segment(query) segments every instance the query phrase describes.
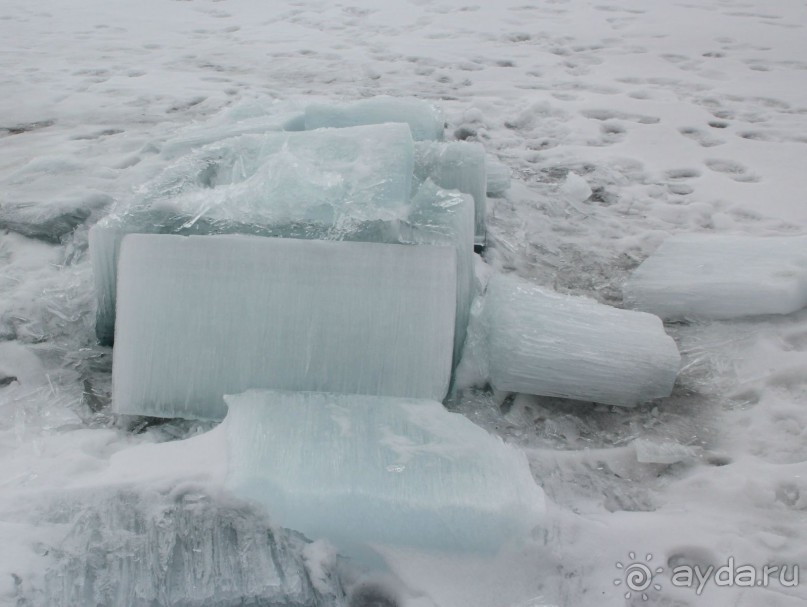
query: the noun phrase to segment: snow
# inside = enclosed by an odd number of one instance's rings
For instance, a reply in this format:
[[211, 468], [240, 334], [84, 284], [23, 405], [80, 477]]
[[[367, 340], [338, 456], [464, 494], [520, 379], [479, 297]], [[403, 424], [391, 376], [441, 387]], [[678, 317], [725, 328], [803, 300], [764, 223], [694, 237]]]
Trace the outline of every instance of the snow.
[[[511, 170], [512, 185], [503, 198], [489, 199], [485, 268], [477, 268], [480, 282], [490, 266], [533, 283], [623, 308], [622, 286], [633, 270], [671, 235], [805, 236], [805, 6], [789, 0], [705, 0], [679, 3], [545, 0], [320, 3], [307, 0], [286, 7], [245, 1], [6, 0], [0, 9], [0, 337], [39, 358], [26, 388], [14, 381], [0, 387], [0, 605], [34, 604], [46, 569], [38, 546], [59, 544], [68, 531], [28, 516], [27, 508], [57, 496], [127, 479], [145, 496], [156, 487], [169, 491], [189, 479], [221, 491], [216, 447], [182, 439], [209, 427], [132, 421], [132, 432], [113, 424], [108, 408], [111, 388], [111, 350], [95, 345], [92, 273], [87, 255], [87, 228], [110, 208], [129, 199], [189, 148], [215, 140], [222, 134], [293, 126], [308, 104], [351, 101], [380, 94], [426, 99], [444, 110], [447, 137], [480, 143]], [[807, 564], [804, 529], [807, 313], [666, 325], [682, 353], [682, 374], [671, 397], [629, 410], [579, 404], [547, 397], [466, 391], [450, 403], [451, 408], [526, 451], [534, 475], [547, 495], [547, 528], [525, 549], [504, 551], [495, 558], [433, 558], [407, 551], [386, 551], [389, 576], [399, 581], [398, 603], [410, 607], [570, 605], [620, 607], [630, 603], [715, 606], [804, 605], [804, 583], [798, 588], [717, 588], [713, 583], [698, 597], [693, 590], [671, 586], [669, 562], [708, 562], [719, 566], [735, 555], [739, 562]], [[624, 599], [625, 586], [614, 586], [631, 551], [666, 569], [652, 594]], [[582, 202], [561, 196], [561, 188], [571, 173], [585, 180], [593, 193]], [[648, 451], [640, 439], [693, 455], [675, 463], [642, 462], [638, 458], [670, 461], [665, 450]], [[8, 351], [0, 370], [21, 375], [29, 356]]]
[[213, 420], [225, 417], [223, 395], [253, 388], [327, 391], [443, 400], [448, 391], [452, 367], [457, 290], [456, 259], [454, 247], [410, 246], [229, 235], [187, 237], [171, 235], [129, 234], [122, 240], [113, 373], [113, 405], [116, 413]]

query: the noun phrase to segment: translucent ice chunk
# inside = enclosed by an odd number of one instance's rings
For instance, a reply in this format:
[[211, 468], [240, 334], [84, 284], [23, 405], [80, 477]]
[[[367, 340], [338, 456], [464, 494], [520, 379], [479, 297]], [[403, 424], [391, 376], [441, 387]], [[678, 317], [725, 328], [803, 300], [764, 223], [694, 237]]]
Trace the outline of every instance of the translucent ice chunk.
[[454, 364], [459, 362], [466, 333], [473, 296], [474, 274], [474, 203], [469, 195], [440, 189], [428, 178], [420, 187], [413, 198], [411, 211], [401, 231], [401, 241], [416, 244], [445, 245], [451, 246], [456, 249], [457, 269], [457, 301], [455, 329]]
[[251, 100], [234, 105], [201, 126], [195, 125], [185, 130], [160, 146], [161, 155], [165, 158], [174, 158], [202, 146], [236, 136], [248, 134], [260, 134], [272, 131], [297, 131], [304, 130], [304, 116], [300, 110], [292, 104], [284, 102]]
[[323, 537], [335, 543], [343, 552], [355, 556], [372, 544], [403, 545], [443, 551], [494, 551], [509, 540], [525, 537], [542, 520], [544, 495], [533, 480], [524, 453], [509, 446], [459, 414], [448, 412], [440, 403], [424, 400], [303, 392], [250, 391], [243, 394], [225, 397], [230, 410], [224, 423], [229, 440], [229, 483], [239, 495], [259, 501], [280, 525], [299, 530], [312, 539]]
[[475, 205], [475, 244], [484, 244], [486, 231], [486, 159], [484, 149], [480, 144], [469, 142], [451, 142], [445, 143], [421, 142], [415, 145], [415, 180], [430, 179], [439, 186], [446, 189], [456, 189], [473, 197]]
[[455, 251], [452, 247], [392, 245], [231, 236], [128, 235], [124, 239], [119, 263], [118, 308], [113, 369], [113, 405], [119, 413], [218, 420], [225, 415], [222, 395], [257, 388], [330, 391], [439, 399], [446, 396], [451, 372], [457, 284]]
[[335, 104], [317, 104], [308, 106], [305, 110], [305, 129], [315, 129], [326, 127], [335, 127], [339, 128], [360, 125], [388, 123], [408, 123], [415, 140], [443, 140], [444, 120], [442, 112], [436, 107], [426, 101], [413, 98], [401, 98], [386, 96], [379, 96], [372, 98], [339, 105]]
[[160, 178], [146, 188], [143, 197], [151, 208], [164, 208], [192, 219], [202, 217], [215, 221], [239, 221], [266, 224], [337, 217], [344, 206], [351, 206], [355, 213], [377, 213], [376, 209], [398, 206], [409, 199], [413, 166], [413, 145], [409, 129], [403, 124], [386, 124], [342, 129], [326, 129], [310, 132], [285, 132], [240, 136], [205, 146], [169, 167]]
[[630, 406], [644, 401], [667, 396], [671, 393], [680, 366], [680, 357], [674, 341], [666, 334], [659, 318], [649, 314], [623, 310], [602, 305], [590, 299], [559, 294], [509, 275], [493, 275], [479, 309], [474, 315], [467, 340], [467, 355], [476, 361], [481, 373], [496, 390], [560, 397], [615, 405]]
[[502, 197], [510, 187], [511, 183], [511, 171], [509, 167], [488, 155], [486, 162], [487, 194], [492, 197]]
[[96, 334], [103, 344], [111, 344], [114, 331], [117, 259], [121, 240], [126, 233], [211, 234], [237, 233], [308, 238], [357, 239], [356, 234], [367, 234], [365, 239], [394, 240], [395, 222], [407, 213], [413, 167], [413, 144], [408, 127], [402, 123], [297, 133], [275, 133], [235, 137], [203, 147], [171, 164], [160, 176], [145, 186], [137, 201], [123, 207], [94, 226], [89, 235], [97, 298]]
[[787, 314], [807, 306], [807, 237], [752, 237], [728, 235], [691, 234], [671, 237], [665, 240], [657, 250], [637, 268], [623, 288], [625, 303], [668, 319], [696, 318], [725, 319], [764, 314]]
[[241, 605], [277, 605], [307, 607], [336, 607], [345, 603], [334, 571], [328, 571], [333, 581], [328, 585], [326, 576], [313, 584], [306, 567], [305, 550], [309, 544], [297, 534], [272, 526], [266, 515], [247, 505], [217, 498], [199, 490], [178, 490], [171, 492], [102, 489], [61, 496], [40, 515], [39, 526], [65, 531], [49, 534], [55, 541], [41, 545], [39, 560], [49, 565], [40, 588], [32, 587], [28, 578], [22, 590], [33, 591], [26, 604], [66, 607], [98, 605], [140, 607], [233, 607]]

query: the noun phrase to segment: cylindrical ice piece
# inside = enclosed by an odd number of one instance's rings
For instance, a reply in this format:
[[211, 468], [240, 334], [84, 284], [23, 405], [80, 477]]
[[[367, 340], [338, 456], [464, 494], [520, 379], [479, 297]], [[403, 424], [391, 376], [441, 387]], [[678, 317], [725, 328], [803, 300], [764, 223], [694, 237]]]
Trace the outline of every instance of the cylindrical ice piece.
[[475, 338], [467, 338], [472, 344], [482, 341], [489, 382], [496, 390], [560, 397], [616, 405], [629, 406], [670, 395], [679, 370], [680, 356], [674, 341], [665, 332], [661, 320], [651, 314], [629, 311], [606, 306], [587, 298], [559, 294], [510, 275], [495, 275], [488, 284], [481, 313], [475, 316]]

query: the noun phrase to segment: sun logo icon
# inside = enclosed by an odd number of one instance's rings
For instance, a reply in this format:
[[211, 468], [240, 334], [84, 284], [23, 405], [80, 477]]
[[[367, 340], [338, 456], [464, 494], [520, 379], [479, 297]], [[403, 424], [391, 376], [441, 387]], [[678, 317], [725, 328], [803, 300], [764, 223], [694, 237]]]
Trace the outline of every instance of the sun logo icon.
[[634, 592], [641, 593], [641, 597], [645, 602], [649, 598], [647, 592], [651, 587], [659, 592], [663, 586], [653, 581], [654, 576], [663, 572], [663, 568], [659, 567], [652, 569], [650, 563], [653, 557], [650, 553], [645, 555], [645, 562], [637, 561], [635, 552], [629, 552], [628, 556], [631, 562], [626, 565], [618, 561], [615, 565], [617, 569], [624, 571], [624, 580], [620, 578], [614, 579], [614, 586], [620, 586], [624, 583], [628, 590], [624, 595], [625, 599], [630, 599]]

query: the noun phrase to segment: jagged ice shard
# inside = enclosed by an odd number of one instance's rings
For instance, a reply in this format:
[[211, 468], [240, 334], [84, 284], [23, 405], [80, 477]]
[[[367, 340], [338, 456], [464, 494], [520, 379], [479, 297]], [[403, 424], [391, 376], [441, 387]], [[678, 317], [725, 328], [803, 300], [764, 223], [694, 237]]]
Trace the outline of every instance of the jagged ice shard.
[[526, 537], [541, 522], [544, 510], [544, 494], [534, 482], [524, 453], [502, 442], [460, 414], [448, 412], [440, 403], [426, 400], [305, 392], [253, 391], [225, 398], [230, 409], [224, 423], [229, 443], [228, 482], [238, 495], [262, 503], [277, 524], [303, 532], [310, 539], [327, 538], [345, 554], [361, 558], [372, 545], [399, 545], [449, 552], [493, 552], [510, 540]]
[[90, 231], [89, 240], [97, 297], [96, 334], [103, 344], [112, 344], [115, 322], [116, 276], [121, 238], [128, 233], [199, 234], [236, 233], [323, 239], [394, 240], [384, 232], [397, 219], [405, 215], [411, 192], [414, 157], [413, 141], [408, 126], [403, 123], [306, 132], [242, 135], [204, 146], [178, 159], [142, 190], [137, 198], [97, 224]]
[[486, 213], [487, 197], [486, 174], [486, 158], [483, 146], [472, 142], [418, 142], [415, 146], [414, 171], [416, 181], [430, 179], [439, 186], [446, 189], [454, 189], [472, 196], [475, 204], [475, 244], [484, 245], [486, 232]]
[[624, 298], [627, 304], [668, 319], [700, 318], [713, 319], [728, 319], [754, 315], [791, 313], [807, 306], [807, 237], [753, 237], [729, 235], [692, 234], [671, 237], [665, 240], [657, 250], [636, 269], [623, 288]]
[[411, 246], [229, 235], [217, 236], [130, 235], [124, 238], [119, 262], [118, 305], [113, 373], [113, 403], [117, 413], [220, 420], [226, 414], [222, 396], [254, 388], [327, 391], [443, 400], [447, 393], [451, 373], [457, 296], [456, 249], [446, 246]]
[[325, 127], [334, 127], [338, 128], [372, 124], [391, 123], [408, 123], [415, 140], [442, 140], [444, 132], [444, 117], [439, 109], [426, 101], [413, 98], [400, 98], [388, 96], [378, 96], [373, 98], [342, 104], [312, 104], [305, 109], [305, 129], [315, 129]]
[[665, 333], [661, 319], [650, 314], [618, 309], [600, 304], [591, 299], [560, 294], [508, 275], [493, 275], [483, 298], [475, 304], [466, 344], [468, 363], [477, 366], [480, 374], [497, 390], [558, 397], [616, 405], [628, 406], [670, 395], [680, 366], [680, 356], [674, 341]]

